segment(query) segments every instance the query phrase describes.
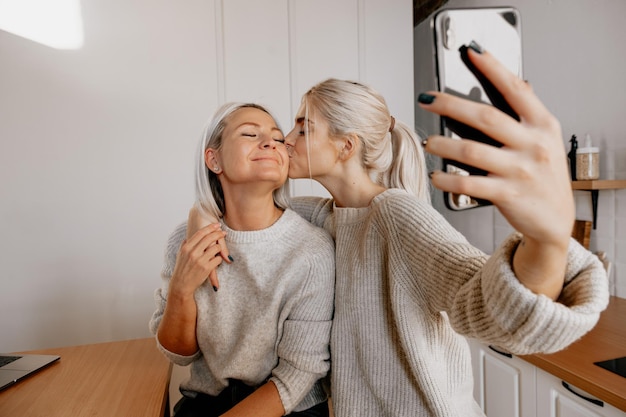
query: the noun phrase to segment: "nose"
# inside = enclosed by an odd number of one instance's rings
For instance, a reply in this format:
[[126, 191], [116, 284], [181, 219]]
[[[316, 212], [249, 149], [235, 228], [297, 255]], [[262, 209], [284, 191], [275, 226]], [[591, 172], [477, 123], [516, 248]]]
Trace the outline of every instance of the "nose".
[[262, 148], [267, 149], [272, 149], [276, 148], [276, 141], [270, 136], [272, 135], [263, 135], [263, 137], [260, 144]]

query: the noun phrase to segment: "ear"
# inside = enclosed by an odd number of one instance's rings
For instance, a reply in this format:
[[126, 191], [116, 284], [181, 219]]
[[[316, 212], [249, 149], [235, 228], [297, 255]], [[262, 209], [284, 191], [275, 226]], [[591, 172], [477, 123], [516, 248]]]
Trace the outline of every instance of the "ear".
[[342, 146], [340, 150], [339, 157], [342, 160], [347, 160], [351, 158], [356, 152], [360, 142], [359, 137], [355, 133], [351, 133], [344, 136], [341, 139]]
[[205, 151], [204, 156], [205, 164], [209, 170], [217, 174], [221, 173], [222, 171], [218, 160], [217, 153], [214, 149], [208, 147]]

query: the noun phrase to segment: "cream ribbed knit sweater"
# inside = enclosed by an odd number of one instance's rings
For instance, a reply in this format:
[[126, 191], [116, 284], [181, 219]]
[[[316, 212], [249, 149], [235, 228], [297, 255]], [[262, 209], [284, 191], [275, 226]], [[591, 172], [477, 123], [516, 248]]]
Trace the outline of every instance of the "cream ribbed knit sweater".
[[392, 189], [378, 195], [367, 208], [335, 208], [332, 200], [305, 197], [292, 199], [292, 208], [306, 219], [326, 228], [336, 239], [336, 277], [335, 312], [331, 340], [331, 390], [336, 417], [477, 416], [483, 414], [472, 398], [472, 372], [468, 346], [463, 336], [473, 337], [519, 354], [556, 351], [575, 341], [593, 327], [608, 301], [608, 283], [603, 267], [596, 257], [572, 240], [564, 290], [558, 302], [534, 294], [521, 285], [512, 272], [510, 261], [520, 239], [518, 234], [511, 235], [490, 257], [473, 247], [430, 206], [402, 191]]

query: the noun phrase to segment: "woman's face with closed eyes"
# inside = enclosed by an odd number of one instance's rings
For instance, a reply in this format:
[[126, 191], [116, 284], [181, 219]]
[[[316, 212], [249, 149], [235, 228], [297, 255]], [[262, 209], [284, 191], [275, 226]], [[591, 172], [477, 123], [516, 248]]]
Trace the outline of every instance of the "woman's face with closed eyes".
[[208, 148], [205, 152], [205, 161], [208, 168], [219, 176], [222, 187], [226, 187], [253, 183], [268, 183], [273, 190], [281, 187], [287, 179], [289, 160], [282, 131], [278, 127], [271, 115], [259, 109], [251, 107], [244, 107], [236, 111], [229, 116], [222, 136], [222, 144], [220, 149]]

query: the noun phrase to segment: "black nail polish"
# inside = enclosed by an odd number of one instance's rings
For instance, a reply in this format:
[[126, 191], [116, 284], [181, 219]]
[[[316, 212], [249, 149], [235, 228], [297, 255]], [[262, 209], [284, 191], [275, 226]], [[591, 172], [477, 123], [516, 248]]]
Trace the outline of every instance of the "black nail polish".
[[432, 179], [432, 175], [433, 177], [434, 171], [433, 173], [432, 171], [428, 173], [429, 180], [430, 179]]
[[420, 93], [417, 100], [419, 103], [426, 104], [431, 104], [434, 102], [435, 98], [435, 96], [425, 93]]
[[484, 50], [479, 44], [472, 40], [469, 45], [469, 47], [477, 53], [480, 54], [482, 54]]
[[423, 139], [425, 140], [422, 140], [421, 144], [423, 148], [426, 148], [428, 141], [428, 139]]
[[217, 286], [213, 286], [214, 291], [217, 292], [218, 291], [218, 287]]
[[234, 260], [232, 256], [230, 255], [228, 255], [228, 259], [232, 262], [234, 262]]

